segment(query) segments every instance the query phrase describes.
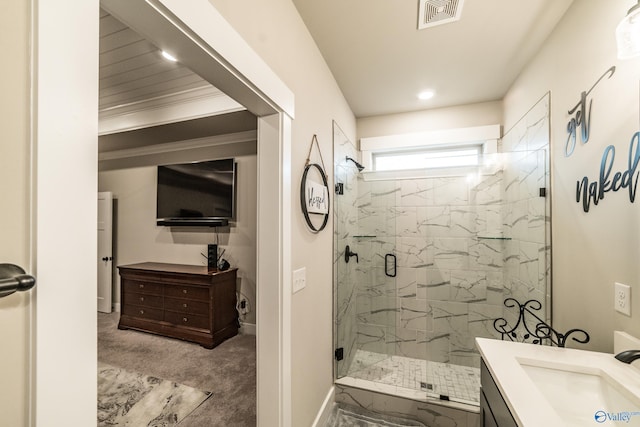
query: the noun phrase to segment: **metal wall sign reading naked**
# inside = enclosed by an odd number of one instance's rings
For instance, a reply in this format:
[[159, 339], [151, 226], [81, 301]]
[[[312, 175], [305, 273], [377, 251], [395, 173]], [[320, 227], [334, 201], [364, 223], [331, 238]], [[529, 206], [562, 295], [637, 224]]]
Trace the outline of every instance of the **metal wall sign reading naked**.
[[581, 142], [585, 144], [588, 142], [590, 134], [592, 99], [588, 100], [588, 96], [604, 77], [611, 78], [615, 72], [616, 67], [612, 66], [595, 82], [589, 90], [581, 92], [580, 100], [575, 106], [568, 110], [568, 113], [571, 117], [567, 125], [568, 136], [565, 146], [565, 156], [569, 158], [575, 149], [577, 141], [577, 131], [580, 127]]
[[629, 145], [627, 169], [623, 172], [618, 171], [612, 174], [612, 170], [615, 158], [615, 146], [611, 145], [605, 148], [602, 158], [601, 163], [599, 176], [597, 181], [590, 182], [586, 176], [577, 182], [576, 191], [576, 203], [582, 202], [584, 212], [588, 212], [592, 202], [595, 206], [604, 198], [606, 193], [610, 191], [617, 191], [623, 189], [627, 189], [629, 194], [629, 199], [632, 204], [635, 200], [638, 181], [640, 172], [638, 168], [640, 161], [640, 132], [636, 132], [633, 136]]

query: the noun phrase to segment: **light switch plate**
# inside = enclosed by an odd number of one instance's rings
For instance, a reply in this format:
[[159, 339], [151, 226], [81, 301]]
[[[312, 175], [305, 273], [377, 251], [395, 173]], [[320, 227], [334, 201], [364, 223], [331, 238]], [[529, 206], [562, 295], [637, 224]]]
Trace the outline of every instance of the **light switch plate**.
[[615, 310], [628, 316], [631, 316], [631, 287], [627, 285], [616, 282], [614, 286], [614, 308]]
[[306, 269], [307, 268], [303, 267], [301, 268], [293, 271], [293, 284], [292, 293], [295, 293], [294, 294], [302, 289], [306, 286]]

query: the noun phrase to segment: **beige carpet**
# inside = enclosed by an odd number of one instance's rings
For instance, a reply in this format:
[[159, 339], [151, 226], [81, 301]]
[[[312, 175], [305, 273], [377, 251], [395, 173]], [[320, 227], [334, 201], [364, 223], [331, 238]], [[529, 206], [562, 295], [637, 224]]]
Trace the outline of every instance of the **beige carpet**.
[[106, 314], [98, 313], [98, 360], [103, 363], [122, 368], [126, 370], [160, 378], [199, 389], [211, 391], [214, 395], [206, 400], [178, 425], [182, 427], [200, 427], [207, 426], [250, 427], [256, 425], [256, 349], [255, 336], [247, 335], [239, 335], [224, 342], [212, 350], [208, 350], [196, 344], [140, 332], [117, 329], [118, 313]]

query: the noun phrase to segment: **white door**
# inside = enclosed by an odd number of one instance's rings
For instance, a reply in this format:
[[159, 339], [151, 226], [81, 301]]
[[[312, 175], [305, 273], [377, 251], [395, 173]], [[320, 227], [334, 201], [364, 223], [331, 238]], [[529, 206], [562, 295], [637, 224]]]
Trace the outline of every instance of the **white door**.
[[[3, 135], [0, 145], [0, 197], [1, 201], [0, 218], [0, 263], [9, 263], [18, 265], [30, 272], [32, 268], [30, 261], [30, 201], [29, 190], [30, 186], [29, 89], [29, 29], [27, 24], [29, 20], [29, 2], [10, 2], [4, 1], [0, 15], [0, 28], [4, 35], [0, 39], [0, 49], [12, 59], [3, 63], [2, 76], [0, 80], [0, 119]], [[30, 334], [31, 322], [30, 310], [33, 291], [15, 293], [0, 300], [0, 426], [28, 426], [29, 404], [28, 406], [30, 368], [29, 361], [32, 355]]]
[[112, 263], [113, 259], [112, 252], [112, 219], [113, 205], [111, 192], [98, 192], [98, 222], [97, 226], [98, 236], [98, 258], [97, 262], [98, 304], [98, 311], [106, 313], [111, 313], [112, 309]]

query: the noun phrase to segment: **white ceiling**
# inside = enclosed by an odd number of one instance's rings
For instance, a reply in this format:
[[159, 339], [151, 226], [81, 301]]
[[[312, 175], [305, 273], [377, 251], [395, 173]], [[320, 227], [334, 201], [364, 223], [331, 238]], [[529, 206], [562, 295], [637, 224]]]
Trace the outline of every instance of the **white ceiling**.
[[[419, 0], [293, 0], [323, 55], [355, 115], [360, 117], [459, 105], [502, 99], [510, 86], [553, 29], [573, 0], [464, 0], [460, 21], [421, 30], [417, 29]], [[171, 63], [162, 58], [157, 48], [105, 11], [101, 9], [100, 30], [100, 92], [99, 105], [102, 112], [133, 105], [149, 99], [159, 98], [212, 85], [178, 63]], [[427, 102], [417, 99], [417, 93], [426, 89], [434, 89], [437, 95]]]
[[[547, 37], [574, 0], [465, 0], [460, 21], [421, 30], [417, 30], [419, 0], [293, 0], [300, 14], [323, 55], [355, 115], [361, 117], [458, 105], [502, 99], [510, 86]], [[426, 89], [433, 89], [437, 94], [429, 101], [418, 101], [416, 94]]]
[[103, 110], [188, 90], [210, 86], [210, 84], [180, 64], [163, 59], [159, 50], [153, 44], [149, 42], [105, 11], [101, 9], [100, 13], [99, 82], [99, 109]]
[[[163, 58], [158, 48], [104, 10], [100, 9], [99, 76], [99, 110], [102, 116], [122, 112], [126, 113], [144, 108], [150, 100], [157, 100], [158, 104], [176, 102], [177, 96], [207, 88], [207, 95], [226, 96], [216, 88], [186, 67], [177, 62], [170, 62]], [[192, 139], [257, 129], [256, 117], [248, 111], [237, 111], [230, 113], [213, 115], [179, 122], [103, 135], [99, 137], [99, 151], [103, 152]]]

